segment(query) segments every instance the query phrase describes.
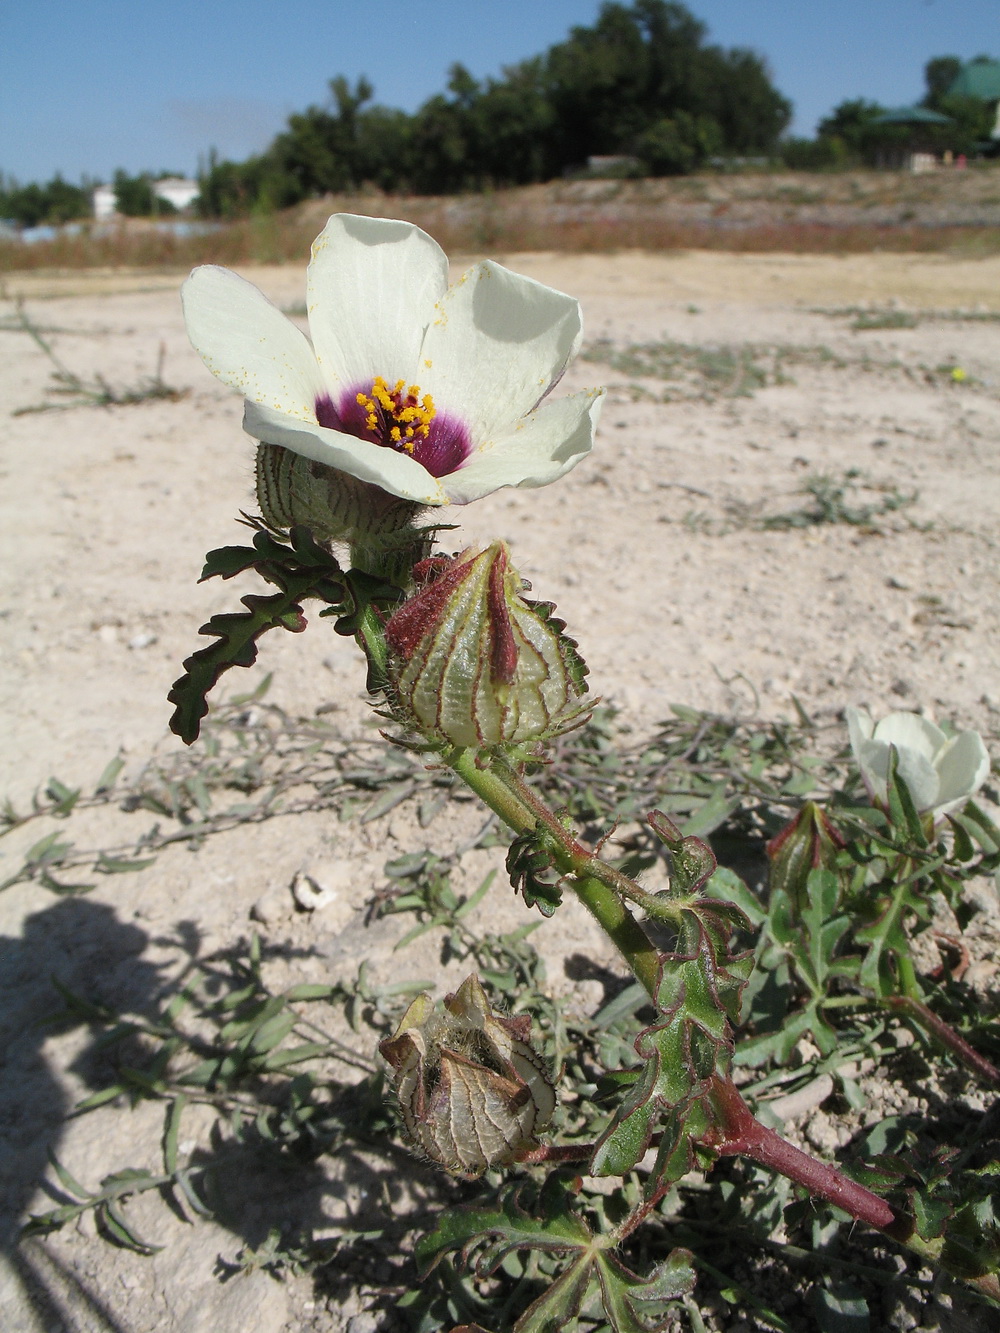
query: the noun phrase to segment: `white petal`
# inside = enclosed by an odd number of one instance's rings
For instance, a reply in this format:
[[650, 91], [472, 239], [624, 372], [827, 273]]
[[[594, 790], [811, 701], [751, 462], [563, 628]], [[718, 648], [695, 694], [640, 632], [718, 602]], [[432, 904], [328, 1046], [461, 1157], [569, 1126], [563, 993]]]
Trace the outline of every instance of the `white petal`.
[[375, 485], [396, 496], [426, 505], [446, 505], [448, 499], [439, 481], [408, 455], [317, 425], [307, 425], [248, 400], [245, 406], [244, 429], [256, 439], [287, 448], [298, 454]]
[[210, 371], [225, 383], [240, 391], [246, 398], [303, 421], [315, 421], [315, 398], [325, 390], [320, 370], [307, 338], [256, 287], [229, 270], [214, 265], [196, 268], [182, 286], [181, 295], [188, 335]]
[[889, 714], [877, 723], [873, 733], [876, 740], [895, 745], [900, 752], [907, 750], [920, 754], [932, 764], [936, 755], [948, 739], [943, 731], [927, 719], [913, 712], [900, 711]]
[[583, 336], [580, 308], [576, 299], [487, 261], [472, 268], [447, 292], [425, 337], [416, 378], [421, 387], [432, 392], [438, 405], [461, 418], [469, 426], [474, 442], [492, 438], [511, 429], [524, 414], [534, 408], [563, 371]]
[[845, 711], [850, 743], [855, 759], [859, 762], [860, 749], [862, 742], [871, 738], [874, 730], [874, 723], [869, 715], [849, 705]]
[[937, 757], [936, 766], [940, 781], [940, 787], [935, 813], [943, 814], [958, 808], [977, 791], [986, 779], [990, 770], [990, 759], [982, 740], [977, 732], [970, 730], [961, 733], [947, 742]]
[[926, 755], [911, 749], [898, 748], [897, 775], [905, 782], [917, 811], [924, 812], [933, 808], [939, 800], [940, 782], [938, 774], [931, 761]]
[[505, 486], [538, 487], [554, 481], [574, 467], [591, 449], [604, 395], [604, 390], [584, 392], [544, 404], [522, 420], [514, 430], [479, 447], [464, 466], [441, 480], [449, 499], [457, 503], [468, 503]]
[[415, 379], [424, 329], [434, 316], [434, 308], [448, 287], [448, 258], [433, 239], [411, 223], [341, 214], [333, 216], [314, 243], [308, 273], [308, 314], [317, 359], [329, 384], [351, 387], [382, 375], [389, 382]]
[[[916, 807], [920, 812], [934, 807], [939, 789], [938, 776], [929, 760], [924, 756], [912, 750], [897, 750], [897, 774], [904, 780]], [[867, 786], [873, 795], [883, 803], [887, 800], [888, 775], [890, 744], [879, 740], [863, 740], [857, 755], [858, 762]]]

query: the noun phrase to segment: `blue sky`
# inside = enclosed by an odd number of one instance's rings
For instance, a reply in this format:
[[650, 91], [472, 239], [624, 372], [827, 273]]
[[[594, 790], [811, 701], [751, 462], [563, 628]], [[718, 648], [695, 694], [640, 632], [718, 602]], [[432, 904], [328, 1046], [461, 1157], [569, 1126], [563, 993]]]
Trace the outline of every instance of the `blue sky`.
[[[448, 67], [458, 60], [482, 78], [563, 38], [571, 25], [593, 23], [600, 0], [342, 0], [33, 0], [0, 4], [0, 171], [23, 181], [46, 179], [57, 171], [75, 182], [83, 174], [107, 180], [116, 168], [195, 171], [200, 155], [214, 144], [223, 156], [241, 158], [265, 146], [290, 112], [327, 100], [329, 77], [369, 75], [378, 101], [411, 110], [445, 85]], [[843, 98], [865, 96], [896, 106], [921, 96], [923, 64], [932, 55], [1000, 53], [999, 0], [690, 0], [689, 8], [708, 25], [710, 40], [725, 46], [750, 46], [767, 57], [777, 85], [795, 103], [794, 133], [811, 134], [818, 118]]]

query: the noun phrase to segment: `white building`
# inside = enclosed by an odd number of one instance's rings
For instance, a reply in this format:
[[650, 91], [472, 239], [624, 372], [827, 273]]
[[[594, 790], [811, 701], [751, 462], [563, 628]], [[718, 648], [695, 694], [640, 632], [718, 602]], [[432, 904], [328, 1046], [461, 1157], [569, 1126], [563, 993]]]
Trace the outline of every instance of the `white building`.
[[197, 181], [181, 178], [168, 177], [153, 182], [153, 190], [155, 195], [173, 205], [178, 211], [182, 211], [190, 206], [199, 193], [199, 186]]
[[[169, 177], [151, 182], [154, 195], [170, 204], [180, 212], [189, 207], [199, 192], [199, 186], [196, 181], [182, 178]], [[93, 213], [96, 220], [107, 220], [117, 215], [115, 187], [111, 184], [97, 186], [92, 195]]]
[[116, 196], [114, 187], [110, 185], [100, 185], [94, 189], [92, 196], [93, 213], [96, 220], [106, 220], [114, 216], [116, 209]]

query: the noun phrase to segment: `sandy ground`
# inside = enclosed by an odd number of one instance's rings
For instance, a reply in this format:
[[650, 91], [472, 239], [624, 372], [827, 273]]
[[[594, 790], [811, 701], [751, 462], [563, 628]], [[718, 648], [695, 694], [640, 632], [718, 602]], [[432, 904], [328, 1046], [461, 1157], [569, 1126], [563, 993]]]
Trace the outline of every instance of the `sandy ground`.
[[[762, 257], [696, 253], [661, 256], [507, 256], [509, 265], [581, 298], [590, 343], [681, 345], [686, 375], [670, 381], [582, 358], [565, 379], [569, 390], [604, 382], [610, 389], [595, 453], [561, 484], [543, 491], [502, 492], [448, 518], [462, 523], [453, 544], [504, 536], [538, 596], [556, 601], [590, 664], [593, 689], [622, 706], [636, 730], [650, 729], [674, 701], [702, 708], [791, 715], [793, 694], [809, 712], [831, 716], [851, 702], [879, 713], [904, 706], [996, 734], [1000, 709], [996, 532], [1000, 506], [1000, 321], [1000, 260], [957, 261], [938, 256]], [[110, 273], [10, 276], [0, 317], [11, 317], [16, 296], [72, 370], [126, 387], [152, 372], [163, 343], [166, 381], [191, 392], [180, 401], [14, 414], [45, 402], [51, 366], [28, 336], [0, 327], [0, 468], [4, 483], [0, 535], [0, 705], [5, 725], [0, 790], [22, 808], [49, 778], [92, 784], [116, 752], [135, 770], [152, 752], [170, 753], [165, 694], [209, 614], [234, 607], [239, 586], [196, 582], [205, 550], [244, 539], [233, 518], [251, 505], [252, 445], [241, 433], [239, 399], [212, 379], [185, 340], [174, 275]], [[360, 893], [294, 922], [288, 887], [294, 872], [336, 858], [368, 885], [415, 829], [389, 820], [346, 835], [309, 816], [215, 840], [196, 855], [177, 850], [140, 875], [112, 877], [84, 899], [57, 898], [33, 883], [0, 895], [0, 986], [5, 1076], [0, 1098], [0, 1158], [9, 1229], [22, 1209], [52, 1206], [37, 1189], [49, 1147], [89, 1183], [121, 1164], [155, 1165], [161, 1119], [147, 1106], [130, 1115], [106, 1109], [62, 1127], [62, 1114], [88, 1087], [79, 1059], [85, 1036], [47, 1036], [32, 1025], [52, 1004], [49, 974], [127, 1006], [154, 998], [179, 967], [181, 923], [192, 925], [205, 952], [248, 933], [250, 907], [268, 893], [284, 900], [265, 928], [316, 944], [288, 976], [313, 981], [368, 955], [375, 976], [393, 976], [392, 932], [360, 926]], [[148, 1261], [108, 1248], [83, 1225], [24, 1253], [0, 1280], [0, 1302], [16, 1330], [107, 1329], [180, 1333], [370, 1328], [348, 1297], [319, 1320], [304, 1281], [280, 1286], [262, 1274], [221, 1285], [213, 1271], [217, 1253], [231, 1256], [239, 1241], [221, 1228], [184, 1226], [161, 1209], [150, 1225], [167, 1248]], [[318, 624], [303, 636], [269, 636], [249, 684], [274, 671], [273, 698], [295, 712], [331, 702], [347, 733], [366, 724], [356, 649]], [[802, 509], [806, 478], [852, 471], [870, 503], [916, 491], [916, 502], [865, 527], [844, 523], [767, 531], [760, 518]], [[560, 960], [574, 950], [613, 961], [573, 911], [560, 914], [559, 940], [534, 936], [550, 958], [553, 986], [569, 989]], [[747, 384], [710, 375], [698, 355], [743, 346], [768, 372]], [[292, 309], [304, 300], [304, 272], [289, 268], [246, 272], [279, 304]], [[853, 329], [849, 306], [922, 312], [914, 326]], [[305, 1211], [332, 1217], [328, 1180], [316, 1180]], [[335, 1174], [342, 1205], [376, 1184]], [[27, 840], [10, 838], [0, 878], [12, 872]], [[489, 910], [507, 922], [515, 908], [495, 893]], [[245, 1212], [263, 1226], [266, 1199]]]

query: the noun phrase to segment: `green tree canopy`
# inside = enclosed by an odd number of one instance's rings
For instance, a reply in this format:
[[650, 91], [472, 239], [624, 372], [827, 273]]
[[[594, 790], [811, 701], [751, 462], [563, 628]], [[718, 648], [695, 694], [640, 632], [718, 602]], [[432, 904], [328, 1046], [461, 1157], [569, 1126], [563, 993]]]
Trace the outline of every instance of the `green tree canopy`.
[[945, 97], [962, 69], [962, 62], [959, 57], [952, 55], [931, 58], [925, 65], [924, 74], [926, 89], [923, 105], [938, 111], [940, 100]]
[[76, 186], [66, 182], [58, 173], [46, 184], [33, 183], [22, 186], [11, 180], [0, 180], [0, 218], [12, 221], [25, 228], [45, 224], [59, 224], [91, 216], [90, 190], [84, 186]]
[[765, 62], [756, 53], [706, 45], [704, 25], [675, 0], [636, 0], [630, 5], [608, 0], [592, 27], [580, 26], [546, 52], [503, 70], [500, 77], [479, 81], [461, 65], [452, 66], [446, 88], [411, 115], [370, 103], [374, 90], [368, 80], [332, 79], [330, 104], [294, 114], [266, 152], [241, 164], [212, 162], [202, 177], [201, 209], [208, 214], [232, 214], [252, 207], [285, 206], [311, 195], [355, 190], [370, 182], [385, 189], [439, 193], [542, 181], [583, 166], [590, 155], [635, 154], [654, 172], [691, 171], [714, 154], [745, 155], [771, 152], [790, 118], [791, 106], [772, 84]]

